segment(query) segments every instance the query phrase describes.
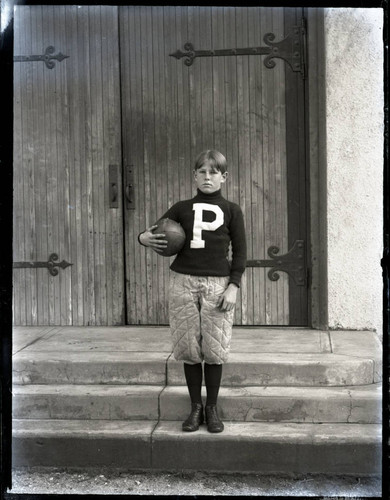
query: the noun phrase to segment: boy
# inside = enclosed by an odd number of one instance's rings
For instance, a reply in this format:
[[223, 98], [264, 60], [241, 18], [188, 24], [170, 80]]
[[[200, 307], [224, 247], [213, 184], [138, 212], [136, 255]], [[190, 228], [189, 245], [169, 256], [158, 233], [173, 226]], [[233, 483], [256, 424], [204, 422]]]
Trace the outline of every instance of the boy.
[[[220, 152], [213, 150], [206, 150], [197, 157], [193, 174], [198, 193], [194, 198], [174, 204], [161, 218], [169, 218], [181, 223], [186, 235], [185, 244], [171, 265], [169, 301], [169, 315], [173, 346], [173, 354], [176, 360], [184, 361], [184, 371], [191, 402], [191, 413], [182, 426], [183, 431], [197, 431], [204, 420], [203, 407], [201, 395], [202, 379], [202, 364], [204, 360], [204, 371], [207, 394], [205, 411], [208, 432], [223, 432], [224, 426], [218, 415], [216, 404], [222, 376], [222, 364], [227, 361], [229, 355], [235, 304], [240, 281], [246, 265], [246, 245], [243, 215], [240, 207], [221, 196], [221, 185], [226, 182], [228, 176], [226, 159]], [[159, 252], [168, 245], [163, 234], [154, 234], [155, 225], [143, 231], [138, 238], [141, 244]], [[232, 246], [232, 263], [227, 262], [230, 241]]]

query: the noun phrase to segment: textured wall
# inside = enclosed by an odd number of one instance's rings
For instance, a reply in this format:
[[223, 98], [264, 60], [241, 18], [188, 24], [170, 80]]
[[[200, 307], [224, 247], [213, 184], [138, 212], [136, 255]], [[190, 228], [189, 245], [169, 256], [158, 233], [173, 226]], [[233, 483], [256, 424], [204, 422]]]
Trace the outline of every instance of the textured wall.
[[382, 276], [380, 264], [383, 241], [382, 217], [383, 137], [383, 54], [382, 36], [383, 14], [381, 9], [328, 8], [325, 12], [326, 96], [326, 137], [328, 208], [328, 312], [329, 328], [382, 330]]

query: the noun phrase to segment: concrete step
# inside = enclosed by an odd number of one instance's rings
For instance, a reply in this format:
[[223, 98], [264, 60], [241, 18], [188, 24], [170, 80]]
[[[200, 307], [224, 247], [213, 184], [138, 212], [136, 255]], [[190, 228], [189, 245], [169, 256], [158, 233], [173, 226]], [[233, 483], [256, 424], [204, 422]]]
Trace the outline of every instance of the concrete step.
[[[26, 385], [13, 387], [13, 417], [20, 419], [70, 419], [151, 420], [155, 419], [168, 420], [185, 420], [189, 411], [189, 398], [187, 388], [183, 386], [103, 385]], [[229, 421], [304, 422], [381, 423], [381, 384], [373, 384], [368, 386], [326, 387], [264, 387], [253, 386], [236, 388], [222, 387], [219, 394], [218, 407], [222, 419]]]
[[92, 467], [97, 466], [139, 468], [149, 468], [151, 464], [151, 435], [158, 422], [153, 420], [137, 421], [97, 420], [72, 420], [36, 419], [26, 420], [13, 419], [12, 455], [12, 467], [33, 466], [59, 466]]
[[381, 474], [381, 424], [312, 424], [247, 422], [233, 422], [225, 424], [225, 431], [220, 434], [210, 434], [203, 425], [198, 432], [190, 433], [182, 432], [180, 422], [135, 421], [90, 420], [15, 420], [13, 428], [13, 467], [31, 466], [78, 467], [108, 466], [135, 469], [182, 470], [199, 470], [233, 472], [314, 473], [349, 474]]
[[20, 386], [14, 385], [13, 390], [13, 417], [20, 419], [79, 419], [98, 420], [102, 419], [113, 420], [157, 420], [159, 416], [159, 396], [165, 386], [126, 385], [28, 385]]
[[[121, 384], [162, 385], [167, 381], [169, 385], [185, 385], [183, 363], [174, 360], [170, 353], [125, 351], [110, 352], [66, 351], [51, 352], [31, 351], [27, 349], [16, 354], [13, 358], [13, 384]], [[229, 361], [224, 367], [222, 385], [227, 386], [335, 386], [368, 385], [379, 381], [375, 360], [369, 357], [352, 356], [324, 353], [313, 354], [271, 353], [253, 353], [241, 352], [231, 354]]]
[[[99, 351], [103, 352], [136, 351], [171, 352], [172, 343], [169, 327], [149, 326], [117, 326], [113, 327], [95, 326], [67, 326], [63, 327], [13, 327], [13, 349], [14, 353], [21, 350], [53, 352], [64, 351]], [[233, 328], [232, 343], [232, 352], [275, 352], [310, 353], [331, 352], [331, 346], [330, 337], [328, 331], [315, 330], [303, 327], [235, 327]]]
[[[224, 421], [261, 422], [342, 423], [380, 423], [382, 419], [382, 410], [381, 406], [382, 388], [380, 383], [366, 386], [329, 387], [260, 387], [254, 386], [235, 388], [222, 387], [219, 392], [218, 403], [219, 415]], [[184, 420], [190, 411], [187, 387], [173, 386], [167, 386], [160, 395], [160, 420]]]
[[121, 384], [160, 385], [166, 383], [166, 366], [169, 353], [159, 352], [141, 352], [119, 351], [114, 352], [62, 351], [33, 351], [25, 350], [13, 355], [13, 384]]
[[[325, 353], [317, 354], [269, 353], [240, 353], [231, 353], [228, 363], [223, 366], [222, 385], [235, 387], [246, 386], [340, 386], [361, 385], [368, 385], [379, 381], [376, 373], [374, 360], [369, 358], [355, 357]], [[168, 361], [167, 373], [169, 385], [186, 385], [182, 363], [175, 361], [171, 356]]]

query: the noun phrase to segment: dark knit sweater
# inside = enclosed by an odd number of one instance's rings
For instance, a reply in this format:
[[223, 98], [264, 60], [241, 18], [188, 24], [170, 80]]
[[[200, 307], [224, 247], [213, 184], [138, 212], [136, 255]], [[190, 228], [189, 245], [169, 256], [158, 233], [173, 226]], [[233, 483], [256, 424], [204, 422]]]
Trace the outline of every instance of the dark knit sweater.
[[[230, 276], [229, 282], [239, 285], [241, 278], [246, 266], [246, 242], [243, 216], [240, 206], [225, 199], [221, 194], [221, 190], [207, 195], [199, 190], [197, 194], [193, 199], [177, 202], [160, 219], [169, 218], [180, 223], [186, 234], [186, 240], [183, 247], [176, 257], [170, 268], [175, 272], [199, 276]], [[227, 261], [230, 241], [232, 245], [232, 262]]]

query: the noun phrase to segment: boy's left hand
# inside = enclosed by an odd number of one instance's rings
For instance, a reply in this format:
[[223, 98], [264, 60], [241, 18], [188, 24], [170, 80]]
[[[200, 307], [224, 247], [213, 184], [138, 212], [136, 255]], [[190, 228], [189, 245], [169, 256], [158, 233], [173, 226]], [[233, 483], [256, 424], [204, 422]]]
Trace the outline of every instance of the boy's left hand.
[[234, 284], [230, 283], [223, 294], [221, 296], [218, 301], [217, 306], [218, 307], [219, 307], [221, 311], [229, 311], [233, 310], [236, 303], [238, 287]]

